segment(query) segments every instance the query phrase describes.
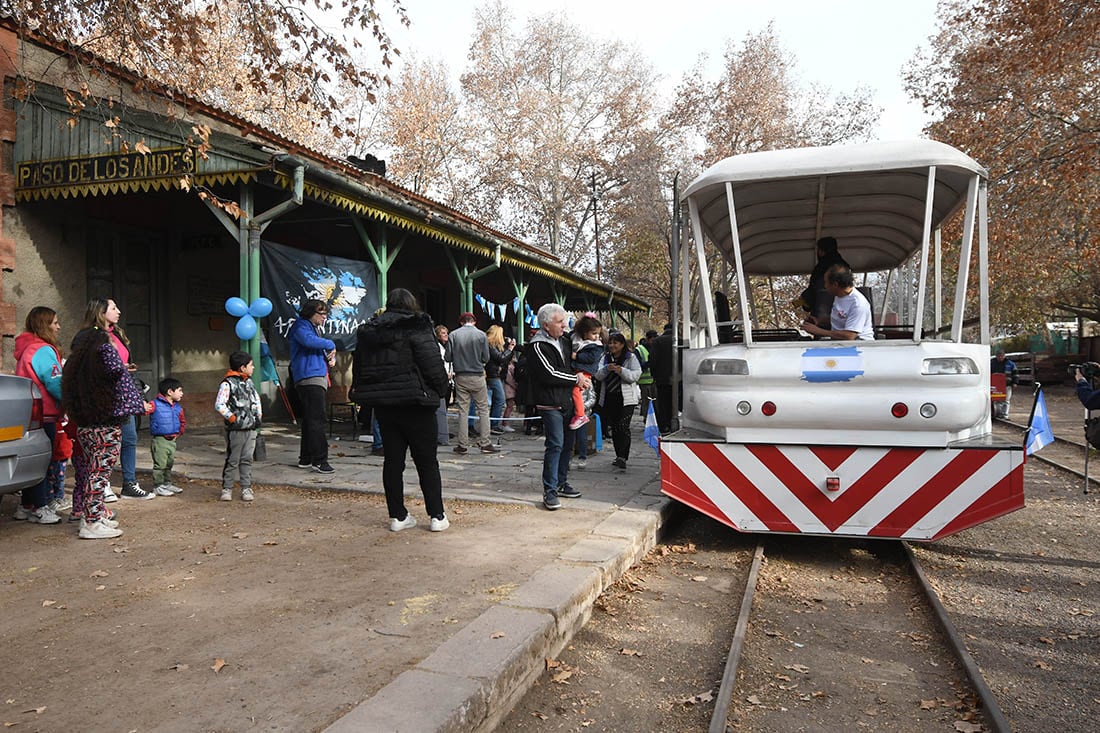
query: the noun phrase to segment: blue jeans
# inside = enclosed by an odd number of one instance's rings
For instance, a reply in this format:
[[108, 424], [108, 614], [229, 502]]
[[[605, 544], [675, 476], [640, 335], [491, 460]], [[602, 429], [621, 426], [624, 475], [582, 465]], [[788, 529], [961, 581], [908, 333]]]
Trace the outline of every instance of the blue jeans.
[[123, 485], [136, 483], [136, 456], [137, 434], [134, 416], [131, 415], [121, 426], [120, 464], [122, 473]]
[[555, 491], [561, 486], [567, 483], [568, 471], [576, 432], [568, 429], [567, 425], [572, 416], [573, 411], [570, 405], [568, 409], [554, 410], [538, 410], [543, 422], [545, 441], [542, 480], [545, 492]]
[[498, 430], [502, 428], [502, 423], [501, 418], [506, 400], [503, 384], [501, 378], [487, 378], [486, 382], [490, 401], [490, 407], [491, 429]]

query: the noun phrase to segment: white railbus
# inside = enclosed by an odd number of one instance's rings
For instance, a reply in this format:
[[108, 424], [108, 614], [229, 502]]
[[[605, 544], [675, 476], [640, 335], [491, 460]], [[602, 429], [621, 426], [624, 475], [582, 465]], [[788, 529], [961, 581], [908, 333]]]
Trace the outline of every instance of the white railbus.
[[[730, 157], [712, 166], [688, 186], [681, 197], [690, 218], [695, 267], [702, 283], [712, 282], [705, 254], [716, 246], [736, 286], [732, 322], [717, 320], [709, 288], [704, 287], [697, 333], [683, 328], [681, 429], [660, 439], [662, 492], [741, 531], [934, 540], [1023, 507], [1023, 446], [993, 437], [989, 394], [990, 332], [988, 305], [986, 171], [974, 160], [946, 144], [923, 140], [771, 151]], [[750, 276], [809, 275], [815, 264], [815, 243], [821, 236], [833, 236], [854, 273], [875, 273], [880, 282], [907, 262], [908, 323], [877, 327], [875, 341], [816, 340], [796, 328], [763, 328], [751, 320]], [[953, 294], [941, 294], [938, 252], [933, 251], [942, 224], [960, 213], [964, 217]], [[693, 324], [690, 299], [679, 294], [683, 324]], [[877, 324], [887, 300], [871, 293]], [[939, 325], [942, 301], [953, 301], [944, 326]]]

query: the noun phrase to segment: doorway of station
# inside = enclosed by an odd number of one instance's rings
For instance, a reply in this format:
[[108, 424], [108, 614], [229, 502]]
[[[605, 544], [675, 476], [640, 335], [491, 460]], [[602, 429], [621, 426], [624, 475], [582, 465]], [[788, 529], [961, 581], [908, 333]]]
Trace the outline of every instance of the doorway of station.
[[149, 387], [144, 399], [151, 399], [155, 396], [158, 382], [166, 372], [167, 340], [164, 336], [161, 295], [166, 284], [159, 274], [160, 251], [158, 245], [166, 240], [165, 236], [154, 232], [122, 227], [114, 223], [93, 222], [89, 224], [87, 248], [87, 293], [89, 298], [112, 298], [121, 310], [120, 324], [130, 342], [130, 361], [138, 366], [135, 376]]

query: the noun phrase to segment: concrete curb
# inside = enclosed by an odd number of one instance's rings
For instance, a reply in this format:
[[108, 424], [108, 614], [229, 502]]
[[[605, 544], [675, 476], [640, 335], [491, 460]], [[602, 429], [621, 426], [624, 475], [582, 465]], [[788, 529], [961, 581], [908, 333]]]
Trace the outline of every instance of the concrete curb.
[[668, 519], [673, 503], [667, 497], [640, 494], [629, 504], [614, 511], [588, 535], [560, 554], [556, 562], [544, 567], [510, 595], [456, 633], [429, 656], [324, 730], [328, 733], [357, 733], [362, 731], [441, 732], [492, 731], [545, 670], [545, 659], [555, 657], [587, 622], [597, 596], [654, 547]]

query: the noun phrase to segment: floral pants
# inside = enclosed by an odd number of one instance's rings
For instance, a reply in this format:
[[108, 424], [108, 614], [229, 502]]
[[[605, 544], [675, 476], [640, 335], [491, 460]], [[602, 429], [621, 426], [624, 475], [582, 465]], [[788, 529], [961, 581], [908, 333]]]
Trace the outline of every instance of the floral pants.
[[78, 438], [82, 454], [78, 460], [74, 454], [74, 463], [76, 470], [73, 500], [73, 512], [79, 511], [88, 524], [95, 522], [103, 517], [105, 510], [103, 499], [105, 490], [109, 487], [111, 472], [119, 459], [121, 440], [121, 426], [108, 426], [78, 427]]

